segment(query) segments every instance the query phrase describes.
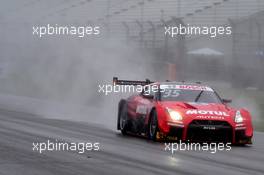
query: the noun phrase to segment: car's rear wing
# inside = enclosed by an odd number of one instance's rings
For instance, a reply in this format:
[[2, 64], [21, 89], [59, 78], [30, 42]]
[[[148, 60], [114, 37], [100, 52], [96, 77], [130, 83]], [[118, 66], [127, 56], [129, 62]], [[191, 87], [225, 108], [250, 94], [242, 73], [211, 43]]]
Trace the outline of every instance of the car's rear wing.
[[119, 80], [118, 77], [113, 77], [113, 85], [131, 85], [135, 86], [139, 85], [144, 86], [150, 84], [155, 82], [152, 82], [148, 79], [144, 80], [146, 81], [142, 81], [126, 80]]

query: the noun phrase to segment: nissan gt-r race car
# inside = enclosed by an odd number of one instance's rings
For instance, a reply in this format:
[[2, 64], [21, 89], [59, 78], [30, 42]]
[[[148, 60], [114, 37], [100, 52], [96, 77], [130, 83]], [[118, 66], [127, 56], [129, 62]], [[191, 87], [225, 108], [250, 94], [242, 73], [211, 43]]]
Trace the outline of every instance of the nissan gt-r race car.
[[197, 83], [173, 82], [150, 82], [149, 80], [143, 81], [118, 80], [118, 78], [114, 77], [113, 82], [115, 86], [119, 85], [120, 86], [142, 86], [142, 92], [131, 96], [126, 99], [121, 99], [118, 105], [118, 110], [117, 129], [121, 131], [123, 135], [129, 134], [145, 136], [154, 141], [166, 139], [196, 142], [222, 142], [236, 144], [252, 144], [253, 130], [250, 113], [244, 109], [235, 109], [227, 105], [232, 100], [221, 99], [215, 90], [208, 86]]

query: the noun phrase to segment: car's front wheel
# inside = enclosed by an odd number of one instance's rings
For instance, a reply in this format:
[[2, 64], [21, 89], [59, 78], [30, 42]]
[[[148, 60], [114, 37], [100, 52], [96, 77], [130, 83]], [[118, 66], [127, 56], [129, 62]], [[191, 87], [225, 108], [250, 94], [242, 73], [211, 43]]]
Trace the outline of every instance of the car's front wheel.
[[153, 111], [151, 117], [150, 115], [149, 125], [148, 129], [149, 127], [149, 133], [148, 131], [149, 135], [149, 139], [154, 140], [152, 141], [156, 141], [157, 138], [158, 126], [157, 114], [156, 111]]

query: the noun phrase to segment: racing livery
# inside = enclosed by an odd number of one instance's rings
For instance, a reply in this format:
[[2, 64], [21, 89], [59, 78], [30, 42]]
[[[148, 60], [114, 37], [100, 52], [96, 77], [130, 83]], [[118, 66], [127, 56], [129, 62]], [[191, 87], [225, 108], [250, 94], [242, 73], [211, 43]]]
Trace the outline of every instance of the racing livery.
[[230, 142], [233, 144], [252, 144], [253, 130], [250, 113], [245, 109], [235, 109], [227, 105], [232, 101], [220, 98], [216, 91], [210, 87], [199, 83], [171, 82], [163, 82], [137, 81], [119, 80], [115, 76], [113, 80], [115, 86], [120, 85], [142, 86], [142, 92], [131, 96], [126, 99], [121, 99], [118, 105], [118, 110], [117, 129], [120, 130], [125, 135], [129, 133], [138, 135], [145, 136], [154, 141], [159, 140], [168, 139], [197, 142]]

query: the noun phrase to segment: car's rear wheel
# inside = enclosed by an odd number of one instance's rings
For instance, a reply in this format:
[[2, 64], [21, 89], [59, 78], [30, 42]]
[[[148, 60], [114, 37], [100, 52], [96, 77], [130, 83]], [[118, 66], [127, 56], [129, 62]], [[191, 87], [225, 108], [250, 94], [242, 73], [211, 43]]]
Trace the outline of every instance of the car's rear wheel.
[[127, 115], [127, 107], [125, 103], [121, 109], [121, 114], [119, 118], [119, 127], [121, 131], [121, 132], [123, 135], [127, 135], [128, 126]]
[[149, 133], [148, 131], [149, 135], [149, 138], [154, 141], [156, 141], [157, 138], [158, 126], [157, 114], [156, 111], [153, 111], [151, 117], [150, 115], [149, 126]]

